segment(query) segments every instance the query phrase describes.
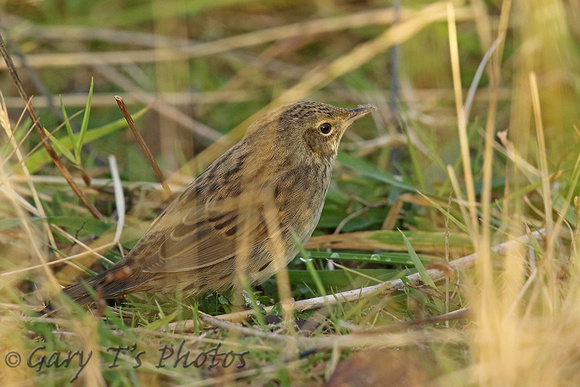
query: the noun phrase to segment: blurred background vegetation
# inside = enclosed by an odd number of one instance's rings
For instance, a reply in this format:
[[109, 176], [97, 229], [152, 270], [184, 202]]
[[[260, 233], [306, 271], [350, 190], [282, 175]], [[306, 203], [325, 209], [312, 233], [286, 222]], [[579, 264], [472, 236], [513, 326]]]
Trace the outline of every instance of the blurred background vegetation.
[[[443, 385], [486, 384], [562, 385], [579, 381], [575, 345], [563, 350], [564, 363], [556, 366], [541, 343], [549, 339], [562, 345], [564, 328], [552, 324], [577, 292], [574, 258], [578, 258], [573, 197], [580, 195], [577, 177], [580, 148], [580, 0], [481, 0], [442, 2], [431, 1], [335, 0], [296, 1], [268, 0], [101, 0], [92, 2], [69, 0], [4, 0], [0, 2], [0, 30], [43, 127], [63, 142], [66, 138], [60, 97], [75, 133], [80, 132], [92, 79], [93, 83], [88, 130], [78, 162], [61, 157], [68, 170], [91, 185], [80, 184], [106, 220], [94, 220], [67, 186], [33, 134], [27, 135], [31, 120], [17, 122], [25, 107], [4, 64], [0, 68], [0, 87], [15, 136], [32, 177], [23, 176], [8, 136], [1, 136], [4, 196], [13, 191], [34, 205], [29, 184], [34, 183], [51, 226], [53, 241], [36, 219], [34, 231], [47, 260], [82, 252], [75, 238], [93, 246], [103, 240], [118, 219], [107, 155], [116, 156], [130, 216], [121, 243], [129, 249], [165, 204], [153, 173], [124, 120], [113, 96], [121, 95], [174, 191], [178, 191], [242, 136], [249, 123], [274, 105], [307, 98], [349, 108], [370, 102], [380, 109], [371, 117], [357, 122], [344, 136], [332, 185], [316, 235], [338, 234], [349, 253], [368, 258], [387, 249], [355, 245], [351, 232], [381, 230], [383, 240], [405, 230], [424, 262], [469, 254], [481, 240], [483, 248], [526, 233], [526, 228], [541, 229], [561, 216], [571, 231], [541, 252], [557, 261], [557, 274], [543, 276], [522, 265], [511, 289], [499, 260], [493, 260], [494, 285], [480, 279], [485, 267], [447, 292], [446, 308], [411, 287], [386, 301], [370, 301], [385, 308], [379, 312], [352, 305], [337, 310], [318, 333], [343, 333], [441, 314], [473, 304], [476, 330], [465, 320], [445, 326], [458, 335], [441, 344], [432, 338], [381, 342], [384, 347], [403, 346], [411, 351], [410, 358], [390, 358], [391, 352], [359, 357], [359, 374], [377, 375], [377, 381], [400, 368], [421, 385], [429, 375]], [[346, 267], [364, 274], [328, 273], [325, 260], [335, 252], [309, 244], [321, 284], [298, 259], [289, 266], [296, 299], [321, 295], [319, 285], [329, 293], [376, 283], [367, 276], [383, 280], [416, 270], [399, 236], [393, 248], [406, 254], [386, 258], [378, 264], [343, 261]], [[255, 371], [275, 363], [279, 366], [248, 383], [301, 384], [329, 381], [333, 371], [346, 380], [337, 363], [351, 354], [323, 351], [299, 366], [302, 372], [278, 371], [286, 352], [278, 349], [272, 353], [253, 348]], [[0, 267], [6, 273], [38, 264], [19, 219], [25, 222], [10, 198], [1, 204]], [[155, 384], [188, 383], [202, 377], [222, 377], [203, 371], [162, 374], [152, 366], [140, 373], [126, 367], [118, 375], [96, 366], [84, 376], [83, 383], [145, 383], [142, 375], [154, 375]], [[6, 308], [35, 291], [46, 271], [28, 271], [7, 275], [0, 291]], [[458, 130], [458, 80], [466, 107], [470, 85], [475, 92], [465, 119], [476, 203], [468, 197]], [[147, 325], [175, 311], [177, 307], [132, 297], [138, 317], [130, 326], [157, 328]], [[536, 314], [549, 332], [532, 345], [516, 334], [522, 317]], [[212, 314], [229, 312], [232, 306], [222, 297], [211, 295], [194, 307]], [[451, 5], [456, 19], [459, 71], [454, 80], [448, 20]], [[103, 357], [112, 339], [95, 320], [79, 320], [102, 334], [83, 343], [99, 343]], [[53, 270], [62, 285], [84, 273], [78, 266], [54, 265]], [[277, 302], [274, 278], [257, 289], [264, 304]], [[469, 210], [454, 189], [448, 166], [458, 176], [460, 193], [475, 204]], [[82, 266], [100, 272], [108, 264], [91, 257], [79, 261]], [[508, 137], [492, 136], [495, 154], [486, 158], [486, 133], [506, 132]], [[0, 368], [0, 374], [17, 384], [26, 371]], [[492, 301], [477, 299], [486, 285], [500, 290]], [[72, 373], [52, 370], [49, 379], [57, 385]], [[492, 235], [486, 237], [465, 214], [473, 210], [480, 226]], [[18, 323], [15, 334], [42, 329]], [[580, 311], [568, 312], [570, 327], [580, 320]], [[457, 225], [430, 203], [434, 202], [458, 220]], [[388, 358], [393, 368], [373, 363], [374, 358]], [[31, 349], [35, 340], [7, 343]], [[506, 307], [512, 314], [510, 329], [504, 327]], [[477, 73], [487, 52], [492, 55], [481, 74]], [[104, 255], [114, 261], [121, 256], [114, 248]], [[538, 357], [549, 364], [532, 372]], [[487, 337], [493, 344], [482, 345], [477, 337]], [[518, 359], [526, 344], [531, 355]], [[450, 246], [445, 246], [445, 231], [451, 232]], [[494, 160], [486, 177], [485, 162]], [[67, 347], [54, 338], [54, 348]], [[502, 303], [522, 303], [511, 309]], [[512, 297], [505, 301], [502, 288]], [[127, 333], [127, 325], [115, 326]]]

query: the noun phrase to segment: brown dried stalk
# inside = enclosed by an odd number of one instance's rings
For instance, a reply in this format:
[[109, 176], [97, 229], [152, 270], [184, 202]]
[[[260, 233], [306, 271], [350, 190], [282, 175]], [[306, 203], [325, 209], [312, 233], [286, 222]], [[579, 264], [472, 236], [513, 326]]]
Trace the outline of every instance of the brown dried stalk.
[[131, 130], [138, 142], [146, 158], [152, 167], [157, 178], [157, 179], [162, 186], [168, 198], [172, 193], [161, 171], [152, 154], [145, 141], [137, 129], [133, 120], [130, 114], [127, 109], [125, 104], [123, 100], [120, 96], [115, 96], [115, 99]]
[[8, 52], [4, 40], [0, 34], [0, 51], [4, 59], [10, 74], [17, 89], [25, 104], [34, 126], [44, 146], [54, 163], [75, 193], [81, 200], [94, 217], [100, 220], [105, 220], [105, 218], [89, 200], [85, 194], [74, 181], [72, 176], [62, 162], [50, 143], [39, 122], [39, 119], [35, 113], [34, 110], [29, 102], [29, 98], [24, 89], [21, 81], [17, 73], [13, 62]]

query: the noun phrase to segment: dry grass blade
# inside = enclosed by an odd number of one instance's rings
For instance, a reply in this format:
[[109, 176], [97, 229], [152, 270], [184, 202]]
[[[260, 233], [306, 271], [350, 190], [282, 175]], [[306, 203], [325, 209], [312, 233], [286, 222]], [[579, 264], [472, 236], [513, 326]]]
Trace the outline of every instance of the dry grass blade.
[[[119, 85], [129, 93], [122, 97], [127, 105], [162, 101], [164, 106], [214, 105], [253, 101], [258, 101], [263, 96], [259, 90], [250, 89], [238, 90], [234, 89], [199, 91], [166, 92], [160, 93], [148, 92], [137, 88], [127, 89], [123, 86]], [[407, 143], [404, 134], [394, 134], [387, 136], [382, 136], [376, 139], [364, 140], [357, 144], [346, 144], [342, 148], [357, 151], [357, 155], [364, 156], [374, 148], [388, 146], [395, 147]], [[438, 88], [421, 88], [413, 91], [413, 95], [406, 96], [409, 102], [431, 104], [435, 101], [449, 101], [454, 100], [454, 93], [452, 89]], [[119, 93], [94, 92], [91, 103], [91, 107], [117, 106], [113, 98]], [[84, 107], [86, 103], [86, 94], [80, 93], [62, 93], [63, 104], [68, 107]], [[348, 91], [349, 99], [360, 100], [367, 98], [374, 100], [389, 94], [388, 90], [379, 89], [377, 92], [359, 93], [355, 91]], [[6, 106], [10, 108], [19, 108], [22, 104], [21, 97], [5, 96]], [[35, 104], [36, 108], [45, 108], [49, 106], [46, 98], [42, 96], [35, 96]], [[476, 90], [473, 101], [489, 101], [489, 95], [481, 90]], [[497, 100], [508, 100], [510, 96], [508, 88], [498, 88]], [[317, 94], [321, 100], [328, 100], [332, 94], [320, 90]], [[414, 143], [423, 152], [427, 153], [426, 149], [419, 143]], [[111, 79], [111, 82], [117, 83], [116, 80]], [[158, 113], [162, 114], [162, 110], [158, 109]], [[95, 67], [102, 68], [102, 64]], [[156, 104], [152, 107], [156, 110]]]
[[[30, 119], [5, 65], [0, 63], [1, 82], [0, 124], [7, 135], [0, 142], [0, 261], [0, 356], [15, 351], [25, 360], [34, 347], [45, 346], [31, 358], [74, 355], [69, 367], [0, 367], [0, 379], [5, 385], [65, 385], [75, 376], [80, 351], [94, 355], [73, 384], [92, 385], [310, 385], [361, 384], [375, 376], [373, 385], [508, 385], [545, 386], [580, 385], [578, 351], [580, 312], [580, 205], [579, 190], [580, 93], [577, 84], [580, 3], [563, 0], [391, 2], [357, 1], [274, 2], [249, 0], [153, 2], [119, 1], [111, 8], [97, 2], [60, 1], [57, 8], [41, 2], [12, 2], [4, 7], [0, 27], [27, 93], [37, 89], [25, 65], [70, 109], [86, 108], [86, 79], [94, 76], [90, 122], [82, 151], [74, 126], [59, 134], [60, 119], [47, 108], [60, 101], [47, 94], [25, 100], [38, 114]], [[165, 207], [169, 186], [175, 196], [199, 173], [243, 136], [249, 124], [268, 109], [297, 99], [310, 99], [348, 108], [369, 102], [381, 109], [346, 132], [315, 234], [287, 267], [278, 248], [283, 223], [268, 216], [264, 221], [272, 263], [254, 270], [275, 267], [279, 274], [259, 284], [249, 284], [258, 251], [245, 237], [228, 246], [236, 264], [208, 274], [235, 275], [241, 286], [187, 297], [187, 293], [152, 294], [145, 290], [108, 301], [116, 306], [84, 310], [60, 297], [61, 288], [91, 274], [106, 271], [131, 249]], [[118, 94], [129, 111], [145, 107], [153, 114], [138, 127], [143, 139], [121, 131], [126, 119], [118, 120]], [[73, 163], [91, 178], [91, 185], [60, 174], [42, 146], [51, 145], [73, 175]], [[165, 173], [182, 170], [149, 183], [151, 168], [136, 146], [142, 139]], [[221, 365], [229, 350], [249, 352], [245, 364], [209, 367], [214, 347]], [[70, 190], [70, 178], [108, 220], [99, 222]], [[287, 205], [277, 188], [275, 203], [263, 203], [264, 217]], [[415, 250], [425, 267], [422, 276], [414, 274], [408, 250]], [[208, 223], [177, 213], [185, 225], [175, 235]], [[41, 318], [34, 313], [49, 299], [56, 312]], [[122, 351], [111, 368], [111, 347], [136, 348]], [[192, 287], [210, 278], [192, 271]], [[160, 348], [175, 349], [160, 366]], [[221, 196], [224, 184], [205, 187]], [[152, 251], [166, 251], [166, 244], [152, 243]], [[182, 367], [205, 357], [205, 366]], [[71, 114], [66, 121], [72, 126], [81, 119]], [[402, 230], [413, 248], [406, 247], [398, 228]], [[141, 366], [136, 368], [136, 353], [143, 353]], [[436, 281], [432, 287], [423, 284], [428, 276]], [[45, 139], [29, 134], [40, 128]], [[167, 275], [167, 290], [177, 277]], [[299, 179], [292, 186], [312, 187]]]
[[[407, 251], [403, 243], [399, 233], [395, 231], [362, 231], [335, 235], [333, 234], [313, 237], [306, 243], [305, 249], [324, 249], [328, 248], [337, 249], [374, 250]], [[439, 233], [415, 232], [411, 240], [415, 249], [425, 253], [439, 253], [443, 252], [443, 235]], [[454, 256], [461, 255], [465, 255], [473, 251], [470, 239], [466, 236], [461, 234], [454, 234], [454, 243], [450, 246], [450, 250]]]
[[[181, 60], [184, 54], [191, 58], [213, 55], [233, 50], [285, 39], [303, 36], [313, 35], [372, 25], [379, 25], [390, 24], [394, 21], [394, 14], [392, 8], [387, 8], [340, 17], [313, 20], [299, 23], [266, 29], [209, 42], [197, 43], [185, 40], [174, 39], [152, 34], [138, 34], [125, 31], [113, 31], [109, 30], [77, 27], [57, 27], [27, 30], [23, 36], [44, 36], [61, 40], [66, 36], [72, 39], [101, 40], [105, 41], [146, 45], [160, 45], [161, 50], [133, 50], [129, 56], [126, 51], [93, 53], [93, 52], [49, 54], [32, 54], [28, 56], [30, 66], [34, 68], [51, 67], [64, 67], [107, 64], [144, 63], [159, 61], [161, 57], [165, 61]], [[474, 17], [469, 7], [457, 9], [457, 17], [461, 20], [469, 20]], [[401, 19], [402, 23], [417, 16], [415, 11], [402, 10]]]
[[125, 200], [122, 187], [121, 180], [118, 169], [116, 159], [114, 155], [109, 155], [109, 162], [111, 173], [113, 180], [114, 189], [115, 197], [115, 202], [117, 210], [118, 217], [117, 228], [115, 233], [114, 242], [118, 243], [122, 252], [122, 248], [120, 244], [120, 240], [122, 232], [125, 222]]
[[477, 220], [476, 201], [469, 149], [467, 130], [467, 122], [464, 110], [459, 63], [459, 54], [456, 29], [455, 10], [452, 4], [448, 2], [447, 7], [447, 12], [449, 32], [449, 37], [451, 61], [455, 94], [455, 99], [461, 152], [465, 182], [468, 200], [470, 227], [472, 231], [474, 246], [478, 252], [478, 238], [476, 237], [479, 233], [479, 228]]
[[428, 25], [446, 18], [446, 3], [437, 2], [415, 13], [407, 19], [391, 27], [377, 37], [354, 48], [347, 54], [341, 56], [322, 68], [315, 68], [307, 72], [297, 84], [283, 92], [280, 96], [245, 120], [233, 129], [225, 136], [202, 152], [193, 160], [191, 164], [205, 166], [241, 138], [248, 126], [267, 111], [276, 106], [305, 98], [311, 93], [322, 88], [341, 76], [360, 67], [376, 56], [384, 52], [394, 45], [399, 44], [411, 38]]
[[[542, 196], [545, 210], [546, 234], [548, 240], [552, 240], [553, 223], [552, 212], [552, 204], [550, 184], [550, 180], [548, 170], [548, 164], [546, 152], [546, 144], [544, 136], [544, 130], [542, 120], [542, 116], [536, 74], [533, 72], [529, 74], [530, 81], [530, 85], [535, 122], [538, 147], [540, 168], [542, 185]], [[552, 249], [548, 245], [547, 251], [551, 253]], [[545, 259], [551, 260], [550, 255]]]
[[48, 266], [57, 265], [65, 262], [83, 258], [96, 255], [101, 252], [109, 249], [116, 246], [118, 242], [111, 242], [106, 244], [91, 248], [84, 252], [63, 258], [48, 262], [37, 265], [28, 266], [25, 268], [9, 271], [4, 273], [0, 273], [0, 277], [9, 277], [9, 276], [25, 272], [31, 271]]
[[[140, 86], [136, 85], [121, 75], [113, 66], [102, 64], [94, 67], [102, 76], [127, 92], [134, 100], [149, 104], [160, 115], [169, 120], [173, 121], [186, 128], [196, 135], [202, 143], [209, 145], [223, 136], [217, 131], [197, 121], [174, 106], [165, 99], [165, 95], [159, 96], [155, 96], [150, 93], [145, 92]], [[113, 97], [118, 104], [117, 94]]]
[[[2, 93], [0, 91], [0, 97], [2, 102], [0, 106], [0, 124], [4, 129], [13, 147], [13, 151], [16, 155], [19, 163], [22, 167], [25, 181], [27, 182], [33, 197], [36, 208], [40, 217], [46, 218], [46, 214], [43, 206], [41, 202], [37, 191], [33, 183], [30, 178], [31, 175], [23, 162], [24, 160], [21, 150], [14, 137], [14, 132], [11, 127], [6, 107]], [[55, 247], [56, 243], [49, 226], [47, 222], [43, 222], [43, 226], [52, 246]], [[11, 157], [9, 156], [7, 160]]]
[[[19, 200], [19, 196], [15, 193], [13, 185], [5, 173], [4, 168], [0, 165], [0, 186], [1, 190], [4, 194], [6, 201], [11, 204], [12, 209], [16, 212], [17, 216], [21, 221], [22, 227], [28, 241], [28, 246], [31, 255], [38, 259], [40, 263], [38, 267], [42, 268], [53, 289], [58, 289], [59, 286], [52, 271], [50, 270], [45, 252], [41, 242], [37, 236], [34, 229], [29, 221], [24, 209], [23, 205]], [[36, 210], [25, 201], [26, 204]]]

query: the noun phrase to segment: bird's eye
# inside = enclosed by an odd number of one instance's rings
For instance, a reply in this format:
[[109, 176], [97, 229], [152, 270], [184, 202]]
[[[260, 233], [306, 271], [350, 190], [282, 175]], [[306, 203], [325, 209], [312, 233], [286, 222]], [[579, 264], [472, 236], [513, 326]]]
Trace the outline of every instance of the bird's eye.
[[332, 128], [332, 125], [328, 123], [324, 123], [319, 126], [319, 129], [321, 133], [326, 135], [330, 133]]

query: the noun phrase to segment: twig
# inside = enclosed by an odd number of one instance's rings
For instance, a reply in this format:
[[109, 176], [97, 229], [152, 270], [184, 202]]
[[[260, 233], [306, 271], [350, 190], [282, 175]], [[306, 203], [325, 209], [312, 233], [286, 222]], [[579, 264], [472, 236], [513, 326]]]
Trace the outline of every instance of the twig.
[[447, 322], [453, 320], [457, 320], [469, 318], [474, 314], [472, 312], [467, 306], [459, 309], [439, 315], [425, 317], [401, 321], [397, 323], [368, 329], [360, 329], [359, 327], [341, 322], [340, 325], [352, 331], [351, 335], [375, 335], [398, 331], [407, 330], [411, 327], [419, 326], [441, 322]]
[[[121, 181], [122, 186], [127, 189], [137, 189], [137, 188], [157, 191], [162, 189], [162, 187], [159, 183], [142, 181]], [[37, 175], [31, 175], [31, 180], [37, 184], [52, 184], [59, 185], [66, 184], [66, 180], [59, 176]], [[108, 187], [111, 183], [111, 179], [107, 178], [96, 178], [91, 180], [93, 187]], [[26, 181], [21, 175], [14, 175], [10, 177], [10, 181], [19, 182]], [[173, 191], [178, 191], [183, 190], [184, 186], [175, 184], [169, 184]], [[74, 178], [75, 181], [82, 182], [82, 178]]]
[[[226, 320], [198, 311], [199, 319], [205, 323], [214, 327], [227, 330], [231, 332], [234, 332], [248, 336], [260, 337], [266, 339], [270, 339], [278, 341], [285, 341], [288, 339], [288, 335], [279, 334], [271, 332], [265, 332], [261, 330], [248, 327], [241, 326], [230, 321]], [[188, 330], [195, 327], [195, 322], [192, 320], [185, 320], [183, 321], [169, 323], [168, 326], [172, 333], [181, 330]]]
[[115, 99], [130, 128], [138, 142], [146, 158], [152, 167], [157, 178], [164, 190], [166, 195], [169, 196], [171, 195], [171, 190], [166, 182], [164, 177], [160, 169], [147, 145], [143, 138], [137, 129], [133, 120], [124, 103], [122, 98], [117, 95]]
[[71, 174], [64, 165], [57, 154], [52, 147], [40, 124], [38, 118], [30, 104], [28, 104], [29, 99], [25, 91], [17, 73], [12, 60], [7, 50], [2, 36], [0, 34], [0, 51], [4, 59], [15, 85], [27, 108], [32, 121], [37, 132], [45, 148], [56, 166], [67, 181], [75, 193], [81, 200], [95, 218], [104, 221], [107, 219], [100, 213], [96, 207], [90, 202], [85, 194], [74, 181]]
[[[404, 289], [407, 285], [400, 279], [387, 281], [380, 284], [334, 294], [329, 296], [317, 297], [306, 300], [296, 301], [293, 306], [295, 310], [300, 311], [335, 305], [342, 302], [350, 302], [360, 300], [361, 298], [385, 294]], [[478, 256], [477, 252], [449, 262], [449, 266], [456, 270], [466, 269], [474, 266]], [[524, 235], [518, 238], [504, 242], [492, 248], [493, 253], [501, 254], [513, 247], [514, 244], [527, 243], [531, 240], [528, 235]], [[221, 319], [234, 322], [243, 320], [256, 312], [252, 310], [251, 310], [216, 316]], [[428, 269], [427, 272], [434, 282], [445, 279], [446, 275], [445, 271], [437, 269]], [[419, 272], [406, 276], [406, 281], [416, 285], [424, 285]], [[535, 238], [540, 238], [545, 232], [543, 229], [530, 234]], [[273, 307], [265, 307], [266, 312], [269, 313]]]
[[7, 42], [10, 47], [12, 52], [19, 60], [24, 70], [36, 88], [47, 101], [49, 108], [60, 118], [64, 120], [62, 112], [53, 102], [53, 98], [50, 92], [36, 71], [29, 65], [27, 57], [23, 54], [18, 45], [14, 40], [10, 41], [10, 37], [7, 29], [0, 20], [0, 34], [7, 37]]

